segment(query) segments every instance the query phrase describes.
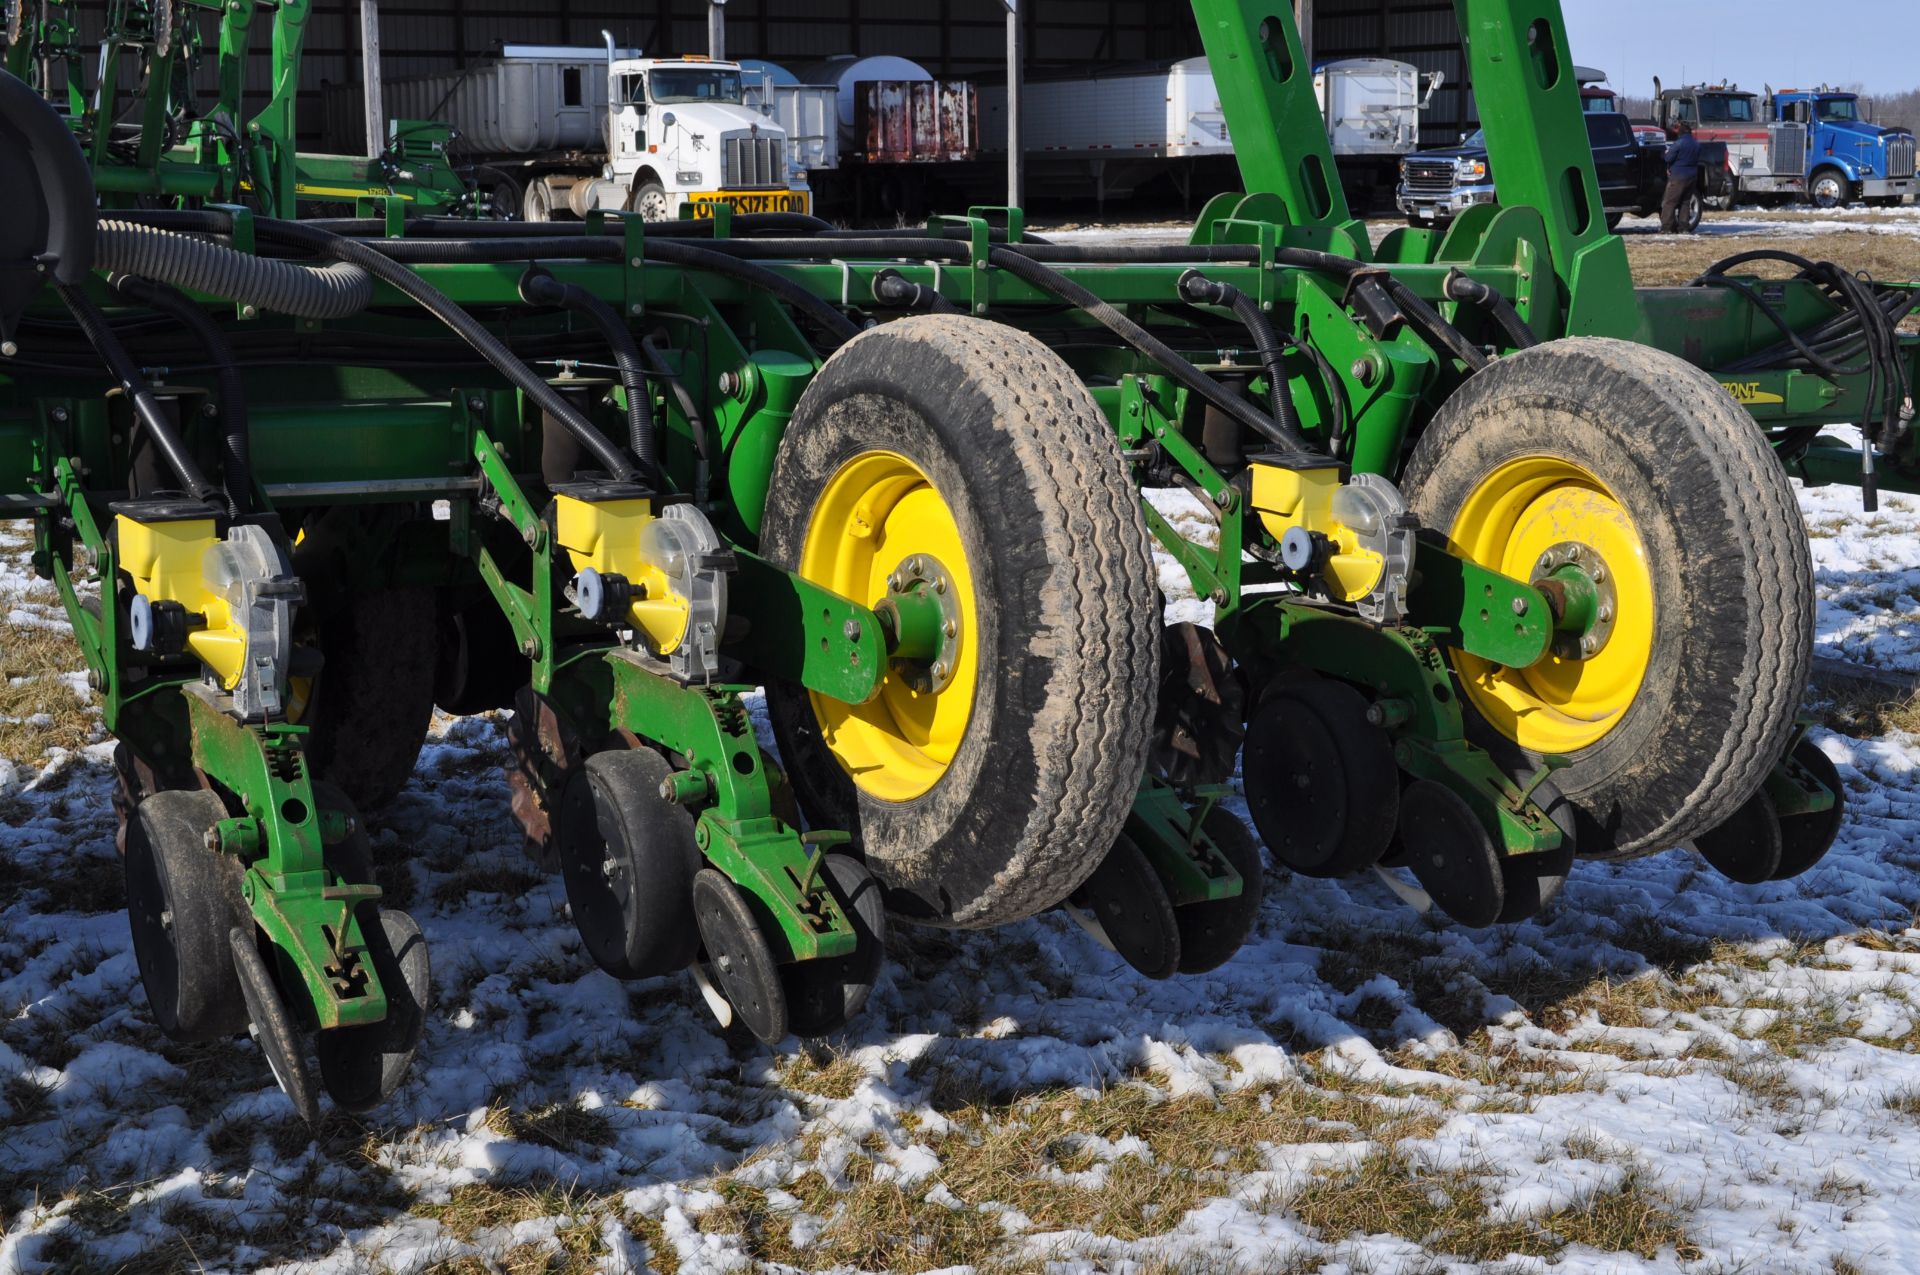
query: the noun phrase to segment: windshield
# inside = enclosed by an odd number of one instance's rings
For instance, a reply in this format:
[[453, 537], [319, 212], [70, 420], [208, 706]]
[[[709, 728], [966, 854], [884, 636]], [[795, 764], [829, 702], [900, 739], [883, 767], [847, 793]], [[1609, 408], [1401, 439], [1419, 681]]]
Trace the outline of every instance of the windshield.
[[1483, 129], [1476, 129], [1459, 144], [1462, 149], [1482, 149], [1486, 148], [1485, 134]]
[[655, 69], [651, 75], [652, 100], [662, 104], [705, 102], [717, 102], [739, 104], [743, 101], [742, 77], [738, 71], [700, 68]]
[[1699, 99], [1700, 121], [1705, 123], [1750, 122], [1754, 119], [1752, 98], [1746, 96], [1702, 95]]
[[1824, 121], [1856, 121], [1859, 117], [1857, 100], [1852, 98], [1831, 98], [1819, 100], [1816, 105], [1817, 117]]

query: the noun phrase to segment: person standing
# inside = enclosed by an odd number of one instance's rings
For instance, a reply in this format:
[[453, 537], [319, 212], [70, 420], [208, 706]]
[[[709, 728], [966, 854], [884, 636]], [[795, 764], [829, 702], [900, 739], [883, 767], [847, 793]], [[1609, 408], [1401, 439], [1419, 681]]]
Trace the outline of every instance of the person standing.
[[1700, 144], [1693, 135], [1693, 124], [1682, 120], [1677, 127], [1677, 137], [1665, 150], [1668, 179], [1662, 204], [1661, 227], [1667, 233], [1691, 232], [1692, 227], [1681, 225], [1681, 209], [1699, 185], [1701, 177]]

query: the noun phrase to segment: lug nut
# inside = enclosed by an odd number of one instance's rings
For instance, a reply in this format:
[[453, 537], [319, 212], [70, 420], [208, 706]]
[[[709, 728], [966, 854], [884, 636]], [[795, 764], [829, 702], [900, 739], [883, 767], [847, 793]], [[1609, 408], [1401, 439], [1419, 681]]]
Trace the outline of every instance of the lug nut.
[[908, 560], [906, 564], [908, 572], [914, 575], [919, 575], [922, 570], [922, 560], [916, 555]]
[[1590, 634], [1582, 637], [1579, 645], [1582, 655], [1592, 656], [1597, 650], [1599, 645], [1598, 640]]
[[1612, 622], [1614, 614], [1612, 606], [1603, 604], [1599, 609], [1597, 615], [1598, 620], [1603, 623]]
[[944, 660], [935, 663], [932, 671], [935, 679], [946, 679], [950, 670], [950, 665]]
[[956, 621], [949, 619], [943, 625], [942, 630], [943, 634], [946, 638], [951, 639], [957, 636], [958, 626]]
[[933, 585], [936, 594], [945, 594], [947, 587], [947, 581], [945, 576], [935, 578]]
[[898, 574], [893, 574], [888, 579], [888, 588], [891, 593], [899, 593], [903, 591], [903, 582], [902, 577]]

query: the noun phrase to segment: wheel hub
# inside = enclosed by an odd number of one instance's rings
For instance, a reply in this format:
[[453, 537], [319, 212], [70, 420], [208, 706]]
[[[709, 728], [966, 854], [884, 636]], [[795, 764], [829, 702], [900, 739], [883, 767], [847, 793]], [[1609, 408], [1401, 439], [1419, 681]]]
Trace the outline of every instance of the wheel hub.
[[941, 561], [928, 553], [908, 555], [888, 576], [886, 594], [874, 608], [881, 621], [893, 665], [907, 686], [918, 694], [933, 694], [947, 689], [957, 671], [962, 619], [958, 594], [952, 586], [953, 577]]
[[1576, 540], [1553, 544], [1536, 559], [1530, 582], [1549, 597], [1557, 620], [1552, 650], [1560, 659], [1574, 661], [1591, 659], [1604, 650], [1614, 631], [1619, 610], [1616, 577], [1600, 551]]

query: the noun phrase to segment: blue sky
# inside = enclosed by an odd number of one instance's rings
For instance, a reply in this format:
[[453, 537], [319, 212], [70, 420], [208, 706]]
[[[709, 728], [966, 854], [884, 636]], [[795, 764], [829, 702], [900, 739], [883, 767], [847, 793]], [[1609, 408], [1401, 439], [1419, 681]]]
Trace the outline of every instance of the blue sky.
[[1739, 0], [1735, 3], [1710, 3], [1703, 0], [1562, 0], [1572, 49], [1577, 62], [1608, 71], [1614, 88], [1645, 97], [1656, 73], [1670, 86], [1683, 81], [1730, 80], [1758, 90], [1764, 81], [1778, 88], [1816, 82], [1861, 83], [1871, 92], [1900, 92], [1920, 86], [1920, 4], [1913, 0], [1828, 0], [1820, 4], [1782, 0]]

